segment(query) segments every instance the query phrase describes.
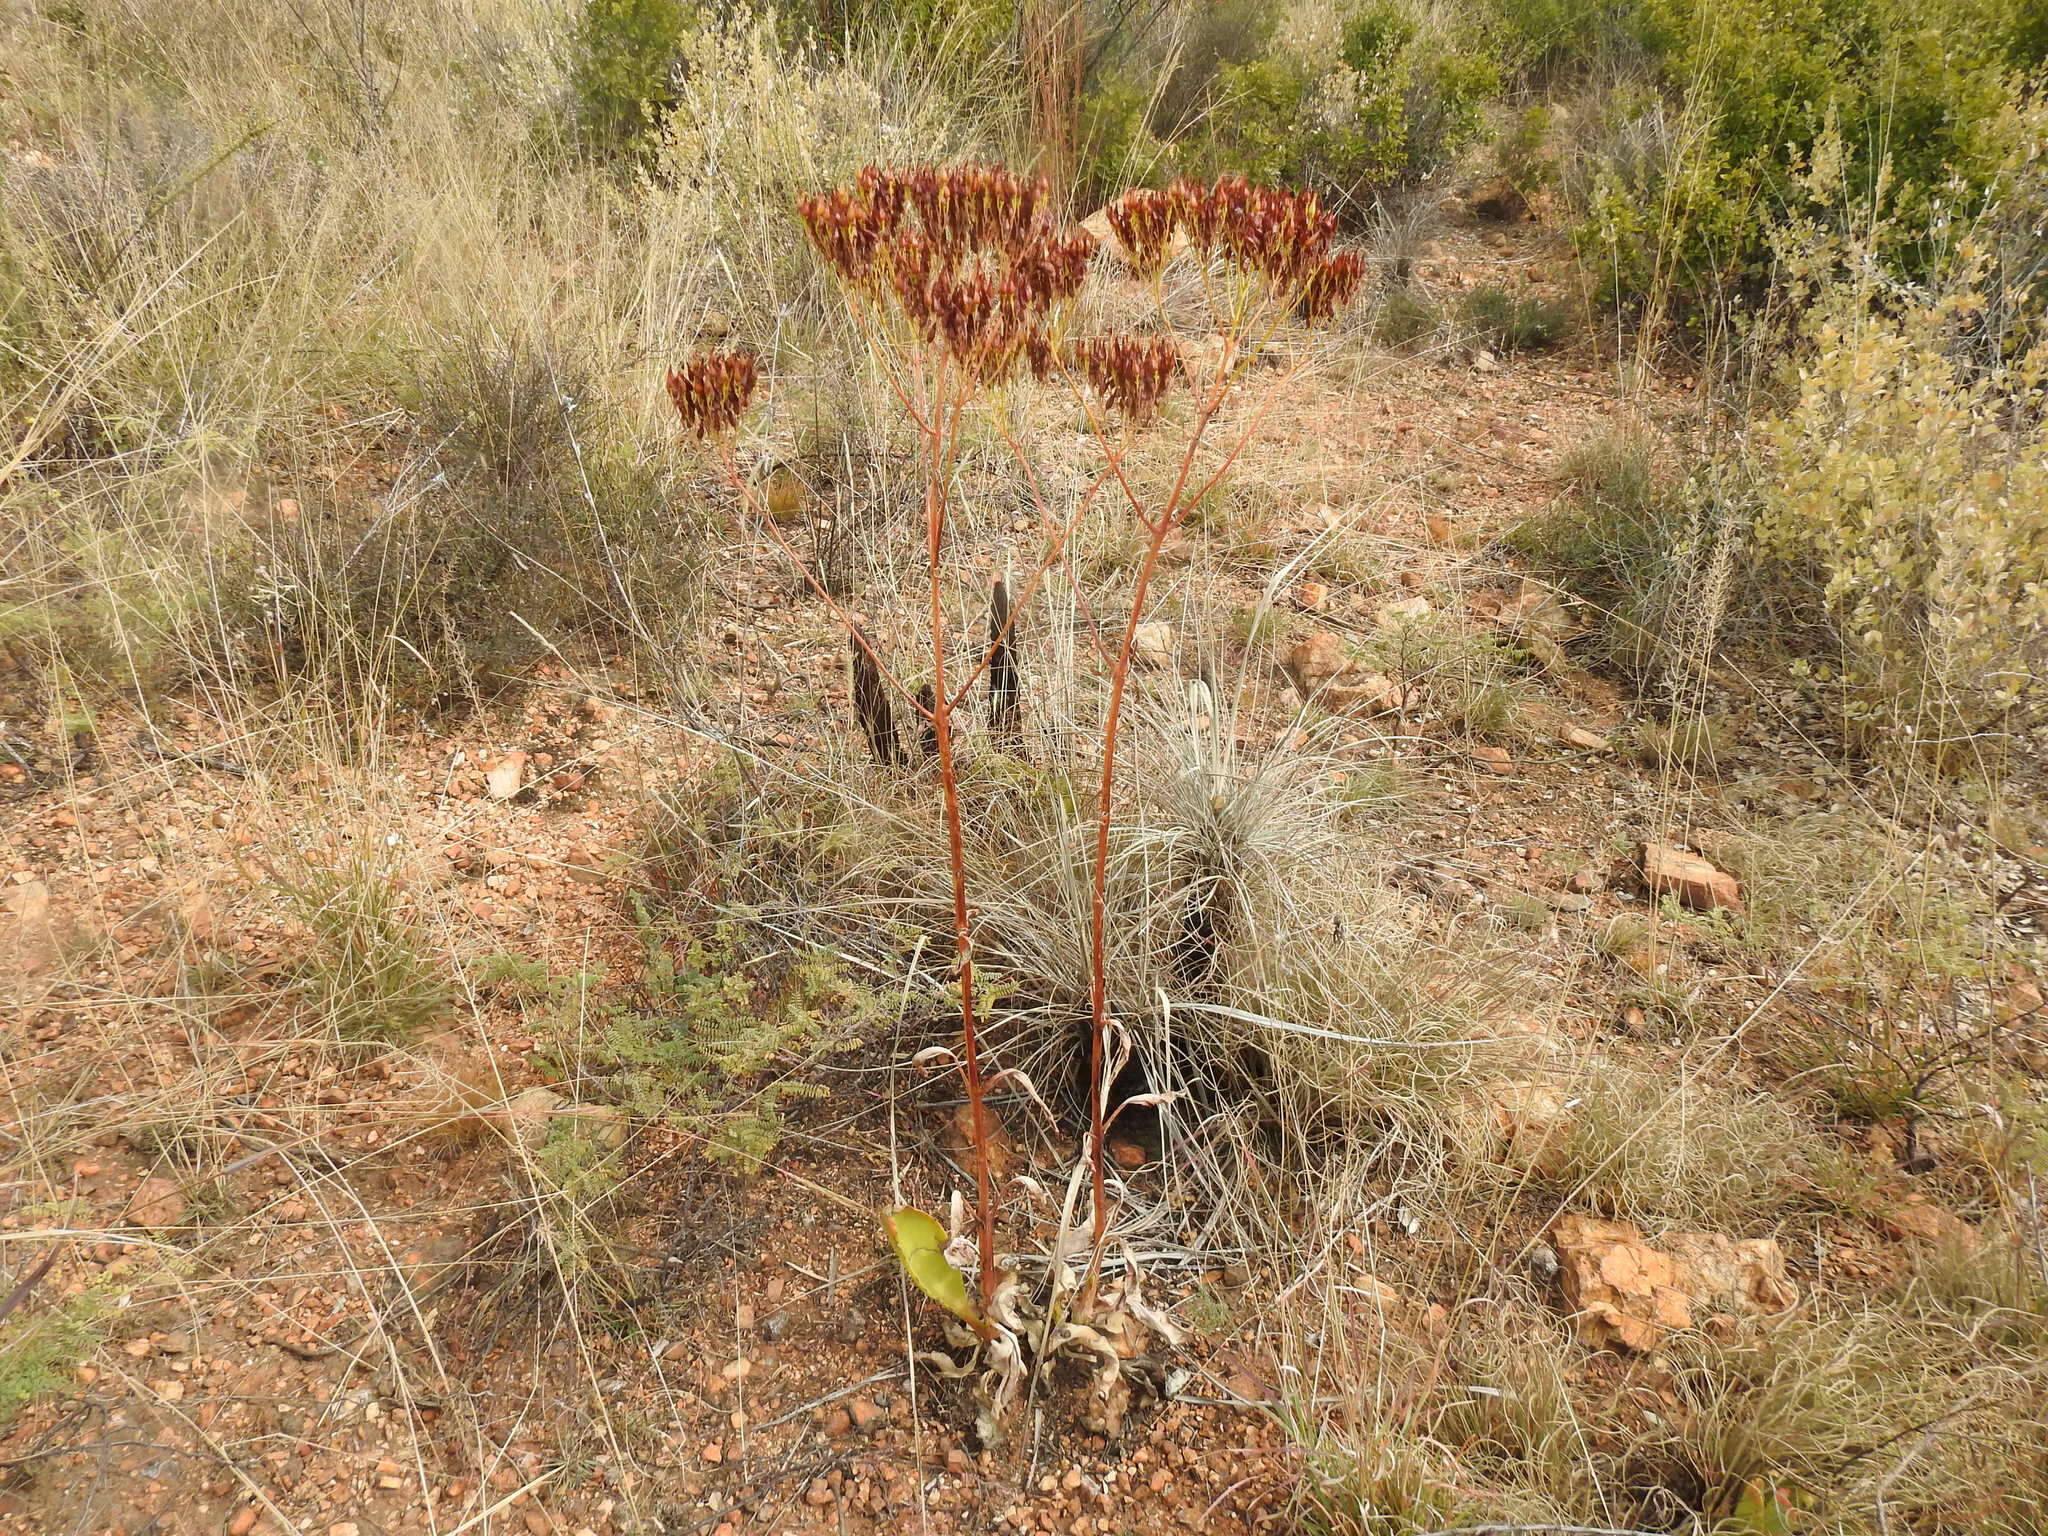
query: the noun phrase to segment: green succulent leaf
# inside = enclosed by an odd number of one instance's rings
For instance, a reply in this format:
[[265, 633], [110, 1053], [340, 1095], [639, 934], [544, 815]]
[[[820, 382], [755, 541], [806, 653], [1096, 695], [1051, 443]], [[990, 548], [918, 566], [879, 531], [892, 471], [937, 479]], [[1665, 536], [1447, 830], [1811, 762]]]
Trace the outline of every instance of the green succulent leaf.
[[1733, 1518], [1734, 1528], [1745, 1536], [1791, 1536], [1792, 1528], [1787, 1514], [1791, 1506], [1785, 1490], [1761, 1480], [1752, 1480], [1745, 1487], [1735, 1507]]
[[944, 1256], [947, 1239], [944, 1227], [935, 1218], [913, 1207], [900, 1207], [883, 1212], [882, 1220], [898, 1258], [911, 1280], [925, 1295], [980, 1332], [986, 1327], [969, 1296], [965, 1276]]

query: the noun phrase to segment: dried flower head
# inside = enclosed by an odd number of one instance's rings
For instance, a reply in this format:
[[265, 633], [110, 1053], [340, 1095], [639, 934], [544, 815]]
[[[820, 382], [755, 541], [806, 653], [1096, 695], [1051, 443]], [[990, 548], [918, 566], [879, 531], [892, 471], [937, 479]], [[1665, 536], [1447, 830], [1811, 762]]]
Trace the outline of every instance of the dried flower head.
[[1206, 256], [1222, 255], [1242, 269], [1263, 275], [1276, 289], [1298, 289], [1326, 257], [1336, 230], [1335, 216], [1323, 209], [1313, 191], [1288, 191], [1251, 184], [1238, 175], [1224, 175], [1207, 185], [1180, 178], [1165, 193], [1173, 219]]
[[1167, 195], [1177, 226], [1187, 233], [1193, 245], [1206, 256], [1213, 256], [1225, 247], [1227, 230], [1249, 200], [1252, 189], [1244, 177], [1232, 174], [1218, 177], [1214, 182], [1206, 184], [1180, 177], [1168, 186]]
[[927, 235], [955, 260], [985, 250], [1010, 251], [1033, 230], [1046, 206], [1048, 189], [1043, 177], [1026, 181], [1000, 166], [971, 163], [942, 168], [924, 166], [903, 174], [910, 200]]
[[1135, 422], [1148, 418], [1171, 384], [1178, 359], [1172, 343], [1161, 337], [1112, 336], [1079, 342], [1072, 349], [1072, 363], [1094, 389], [1113, 409]]
[[699, 438], [722, 435], [736, 427], [751, 403], [759, 381], [758, 366], [751, 352], [736, 350], [700, 354], [688, 360], [681, 370], [669, 369], [666, 379], [668, 393], [682, 422]]
[[1344, 251], [1329, 256], [1311, 272], [1302, 287], [1296, 303], [1297, 312], [1304, 321], [1314, 325], [1328, 320], [1347, 307], [1355, 296], [1363, 280], [1365, 268], [1362, 258], [1356, 252]]
[[1044, 180], [1022, 178], [997, 165], [966, 164], [947, 167], [864, 167], [852, 185], [800, 200], [799, 211], [814, 244], [830, 267], [852, 291], [878, 304], [890, 301], [927, 345], [937, 347], [983, 382], [998, 383], [1022, 364], [1047, 367], [1043, 327], [1054, 307], [1077, 296], [1086, 279], [1095, 242], [1085, 231], [1063, 229], [1053, 220]]
[[1151, 276], [1163, 266], [1168, 255], [1177, 220], [1175, 201], [1170, 193], [1148, 189], [1133, 189], [1106, 207], [1105, 215], [1133, 270], [1143, 276]]

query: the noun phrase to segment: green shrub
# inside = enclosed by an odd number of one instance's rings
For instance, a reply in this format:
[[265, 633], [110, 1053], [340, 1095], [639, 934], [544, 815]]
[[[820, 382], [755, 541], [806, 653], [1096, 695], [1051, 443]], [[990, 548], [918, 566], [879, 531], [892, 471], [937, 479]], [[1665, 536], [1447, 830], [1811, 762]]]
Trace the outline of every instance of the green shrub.
[[1847, 228], [1865, 216], [1881, 180], [1902, 219], [1878, 255], [1893, 271], [1922, 274], [1938, 252], [1926, 235], [1940, 208], [1977, 203], [1996, 180], [2003, 150], [1993, 126], [2013, 91], [2012, 59], [2026, 52], [2026, 10], [2006, 0], [1940, 0], [1934, 11], [1893, 1], [1631, 0], [1596, 20], [1594, 10], [1540, 0], [1503, 0], [1522, 58], [1556, 63], [1576, 50], [1605, 53], [1620, 81], [1585, 119], [1575, 180], [1580, 245], [1611, 298], [1686, 306], [1759, 294], [1772, 266], [1767, 227], [1780, 211], [1801, 202], [1796, 170], [1833, 125], [1843, 152], [1835, 217]]
[[569, 978], [559, 985], [545, 1053], [564, 1077], [642, 1118], [662, 1120], [699, 1138], [709, 1155], [743, 1164], [756, 1164], [780, 1142], [787, 1103], [823, 1096], [825, 1088], [798, 1075], [801, 1068], [822, 1054], [855, 1046], [876, 1005], [870, 994], [848, 981], [828, 956], [796, 956], [758, 946], [744, 923], [716, 921], [699, 933], [659, 919], [640, 909], [640, 951], [634, 972], [612, 987], [598, 972]]
[[1442, 316], [1439, 310], [1425, 298], [1405, 288], [1394, 288], [1388, 291], [1374, 318], [1373, 334], [1383, 345], [1398, 347], [1412, 346], [1437, 332], [1442, 324]]
[[[1481, 37], [1470, 29], [1448, 29], [1406, 3], [1383, 3], [1316, 16], [1273, 33], [1257, 17], [1239, 17], [1216, 29], [1200, 57], [1154, 92], [1134, 83], [1146, 78], [1133, 69], [1096, 94], [1095, 179], [1117, 162], [1205, 175], [1236, 171], [1254, 180], [1315, 186], [1352, 223], [1362, 223], [1378, 196], [1434, 176], [1483, 131], [1483, 107], [1499, 90], [1499, 73]], [[1141, 125], [1134, 112], [1140, 102], [1148, 105]]]
[[85, 1358], [104, 1340], [114, 1300], [103, 1280], [78, 1293], [44, 1303], [33, 1292], [22, 1307], [0, 1320], [0, 1430], [4, 1430], [24, 1407], [38, 1399], [63, 1390]]
[[1516, 297], [1497, 286], [1486, 286], [1469, 294], [1461, 307], [1461, 317], [1467, 329], [1504, 353], [1544, 350], [1558, 344], [1569, 330], [1570, 316], [1563, 303], [1534, 296]]
[[1970, 739], [1993, 731], [2048, 686], [2048, 428], [2037, 406], [2048, 379], [2048, 349], [2037, 344], [2013, 356], [1987, 355], [1969, 342], [1987, 308], [1988, 254], [1969, 243], [1933, 289], [1898, 297], [1886, 291], [1872, 259], [1885, 240], [1882, 222], [1866, 235], [1839, 241], [1809, 226], [1781, 242], [1792, 272], [1813, 285], [1788, 403], [1763, 421], [1760, 433], [1776, 457], [1755, 531], [1764, 550], [1793, 565], [1816, 569], [1836, 632], [1837, 654], [1815, 659], [1810, 672], [1836, 693], [1847, 721], [1900, 748], [1925, 748], [1944, 758], [1979, 748]]
[[1548, 153], [1552, 126], [1552, 112], [1542, 104], [1525, 107], [1507, 120], [1495, 136], [1492, 152], [1494, 166], [1502, 181], [1520, 200], [1522, 210], [1557, 179], [1557, 166]]
[[694, 0], [582, 0], [571, 41], [572, 62], [570, 75], [578, 135], [585, 147], [597, 153], [615, 153], [645, 136], [675, 102], [672, 75], [681, 54], [681, 39], [697, 15]]

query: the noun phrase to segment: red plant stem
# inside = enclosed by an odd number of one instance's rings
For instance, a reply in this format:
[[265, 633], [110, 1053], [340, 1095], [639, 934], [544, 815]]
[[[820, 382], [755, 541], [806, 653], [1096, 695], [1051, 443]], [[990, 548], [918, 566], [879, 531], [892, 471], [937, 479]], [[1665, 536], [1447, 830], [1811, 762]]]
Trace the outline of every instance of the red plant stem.
[[1156, 520], [1144, 520], [1151, 536], [1140, 566], [1118, 653], [1111, 675], [1111, 689], [1105, 722], [1090, 900], [1090, 1165], [1092, 1206], [1091, 1259], [1082, 1295], [1092, 1295], [1107, 1229], [1105, 1087], [1103, 1080], [1105, 1042], [1108, 1028], [1106, 932], [1107, 880], [1120, 718], [1138, 626], [1143, 620], [1146, 596], [1167, 537], [1178, 524], [1183, 508], [1182, 500], [1201, 441], [1225, 394], [1230, 357], [1227, 347], [1215, 384], [1198, 413], [1171, 491]]
[[[929, 457], [925, 500], [930, 633], [933, 669], [931, 721], [946, 823], [960, 1006], [963, 1064], [977, 1185], [977, 1239], [982, 1299], [985, 1306], [997, 1286], [994, 1243], [995, 1211], [989, 1156], [990, 1141], [985, 1088], [980, 1061], [974, 980], [972, 916], [969, 905], [963, 822], [953, 753], [952, 728], [953, 702], [946, 683], [946, 622], [942, 562], [948, 508], [944, 485], [949, 463], [942, 366], [934, 390], [932, 425], [927, 434]], [[958, 409], [952, 417], [957, 430]]]

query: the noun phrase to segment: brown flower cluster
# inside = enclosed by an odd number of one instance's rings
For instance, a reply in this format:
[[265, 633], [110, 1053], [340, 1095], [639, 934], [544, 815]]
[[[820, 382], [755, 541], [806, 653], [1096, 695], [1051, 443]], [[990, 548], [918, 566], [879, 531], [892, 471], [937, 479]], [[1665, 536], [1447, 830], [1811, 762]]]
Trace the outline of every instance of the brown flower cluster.
[[700, 354], [688, 360], [681, 370], [669, 369], [666, 378], [667, 390], [681, 420], [699, 438], [719, 436], [733, 429], [747, 410], [759, 383], [758, 364], [750, 352], [734, 350]]
[[1052, 349], [1044, 330], [1055, 306], [1076, 296], [1086, 278], [1095, 241], [1083, 231], [1062, 229], [1052, 216], [1044, 180], [1022, 178], [997, 165], [965, 164], [948, 167], [866, 167], [851, 185], [799, 200], [798, 211], [817, 250], [849, 289], [877, 302], [889, 298], [924, 339], [985, 382], [998, 382], [1023, 364], [1042, 374], [1051, 365]]
[[1113, 336], [1078, 342], [1072, 349], [1072, 363], [1110, 406], [1132, 420], [1145, 420], [1170, 387], [1178, 357], [1170, 341], [1157, 337]]
[[1108, 223], [1123, 248], [1130, 266], [1140, 275], [1149, 276], [1157, 272], [1165, 263], [1176, 224], [1174, 201], [1168, 193], [1150, 189], [1133, 189], [1104, 209]]
[[1296, 309], [1302, 320], [1312, 324], [1322, 323], [1346, 308], [1356, 294], [1365, 274], [1365, 262], [1356, 252], [1345, 251], [1328, 256], [1310, 273], [1297, 298]]
[[1296, 192], [1255, 185], [1238, 175], [1224, 175], [1207, 184], [1179, 178], [1163, 192], [1141, 189], [1126, 194], [1104, 212], [1136, 271], [1150, 274], [1164, 262], [1176, 229], [1185, 233], [1194, 247], [1209, 257], [1222, 256], [1245, 270], [1262, 274], [1275, 288], [1294, 295], [1304, 318], [1327, 319], [1353, 297], [1364, 269], [1355, 255], [1330, 252], [1336, 229], [1335, 216], [1322, 208], [1314, 192]]

